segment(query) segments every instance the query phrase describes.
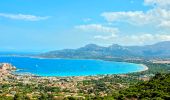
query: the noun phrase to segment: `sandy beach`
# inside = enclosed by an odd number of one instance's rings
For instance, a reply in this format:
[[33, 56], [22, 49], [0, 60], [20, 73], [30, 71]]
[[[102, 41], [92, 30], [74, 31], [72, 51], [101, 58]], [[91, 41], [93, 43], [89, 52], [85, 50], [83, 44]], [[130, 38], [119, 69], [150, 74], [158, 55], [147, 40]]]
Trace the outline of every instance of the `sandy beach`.
[[145, 68], [140, 72], [144, 71], [147, 71], [149, 69], [146, 65], [142, 64], [138, 64], [141, 66]]

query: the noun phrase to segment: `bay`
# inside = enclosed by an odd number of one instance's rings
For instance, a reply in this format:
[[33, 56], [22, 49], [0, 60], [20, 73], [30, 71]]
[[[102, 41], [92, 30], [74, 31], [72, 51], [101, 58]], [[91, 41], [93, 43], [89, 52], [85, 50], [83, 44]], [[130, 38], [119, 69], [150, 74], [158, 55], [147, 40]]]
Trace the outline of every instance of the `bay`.
[[14, 73], [21, 74], [32, 74], [40, 76], [67, 76], [82, 76], [97, 75], [116, 74], [124, 74], [128, 73], [141, 71], [144, 70], [144, 67], [138, 64], [129, 63], [123, 62], [105, 61], [99, 60], [95, 60], [77, 59], [52, 59], [38, 58], [20, 57], [9, 57], [2, 56], [4, 57], [0, 57], [0, 63], [10, 63], [15, 66], [19, 70]]

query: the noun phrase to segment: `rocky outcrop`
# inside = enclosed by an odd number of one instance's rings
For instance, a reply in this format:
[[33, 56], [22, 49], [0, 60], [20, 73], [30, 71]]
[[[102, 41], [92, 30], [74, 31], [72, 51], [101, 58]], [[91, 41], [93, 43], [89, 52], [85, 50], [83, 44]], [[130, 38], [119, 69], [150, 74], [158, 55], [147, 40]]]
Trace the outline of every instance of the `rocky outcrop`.
[[9, 75], [11, 71], [17, 70], [16, 69], [16, 68], [10, 64], [6, 63], [1, 63], [0, 66], [0, 77], [1, 77], [5, 75]]
[[0, 69], [5, 70], [9, 70], [9, 71], [17, 69], [15, 67], [10, 64], [6, 63], [2, 63], [1, 65], [0, 63]]

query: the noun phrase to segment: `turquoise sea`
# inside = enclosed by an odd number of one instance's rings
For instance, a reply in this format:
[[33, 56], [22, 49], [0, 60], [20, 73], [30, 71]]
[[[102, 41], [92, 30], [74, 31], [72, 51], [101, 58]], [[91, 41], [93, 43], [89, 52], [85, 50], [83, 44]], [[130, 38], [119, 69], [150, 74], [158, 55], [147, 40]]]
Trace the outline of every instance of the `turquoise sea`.
[[80, 76], [97, 75], [116, 74], [122, 74], [127, 73], [140, 71], [144, 70], [144, 66], [143, 68], [141, 65], [123, 62], [116, 62], [97, 60], [86, 60], [68, 59], [44, 59], [38, 58], [20, 57], [6, 57], [2, 56], [4, 57], [0, 57], [0, 63], [10, 63], [16, 67], [17, 69], [21, 69], [15, 72], [19, 74], [24, 74], [28, 73], [33, 74], [40, 76]]

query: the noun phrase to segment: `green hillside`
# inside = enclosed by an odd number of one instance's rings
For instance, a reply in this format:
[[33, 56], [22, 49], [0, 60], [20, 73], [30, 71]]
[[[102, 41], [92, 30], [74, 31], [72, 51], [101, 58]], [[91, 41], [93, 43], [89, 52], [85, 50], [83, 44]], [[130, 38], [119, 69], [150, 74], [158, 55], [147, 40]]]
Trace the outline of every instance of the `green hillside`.
[[170, 74], [156, 74], [155, 77], [153, 77], [150, 81], [140, 82], [137, 84], [126, 89], [122, 90], [115, 94], [115, 93], [111, 96], [109, 98], [109, 96], [101, 98], [99, 97], [92, 98], [92, 99], [99, 100], [115, 100], [113, 99], [120, 100], [170, 100]]

